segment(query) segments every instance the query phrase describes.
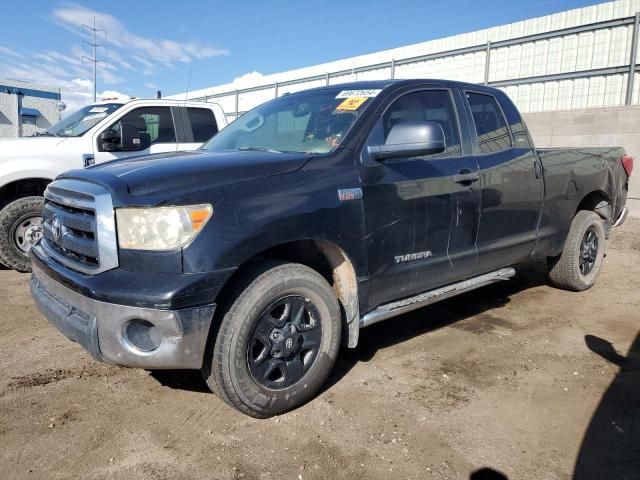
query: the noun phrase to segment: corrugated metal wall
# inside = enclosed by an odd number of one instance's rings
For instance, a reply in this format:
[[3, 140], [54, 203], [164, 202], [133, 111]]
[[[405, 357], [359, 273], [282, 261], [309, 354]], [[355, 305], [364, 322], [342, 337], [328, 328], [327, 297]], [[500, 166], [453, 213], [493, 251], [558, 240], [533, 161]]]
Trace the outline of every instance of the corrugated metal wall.
[[[523, 113], [625, 105], [626, 100], [634, 34], [637, 29], [640, 0], [620, 0], [445, 38], [259, 78], [256, 85], [243, 84], [241, 89], [236, 89], [234, 83], [190, 93], [189, 98], [220, 103], [230, 119], [276, 96], [309, 88], [358, 80], [397, 78], [441, 78], [493, 85], [506, 91]], [[640, 72], [636, 71], [640, 55], [638, 50], [634, 67], [634, 82], [630, 104], [640, 104]]]

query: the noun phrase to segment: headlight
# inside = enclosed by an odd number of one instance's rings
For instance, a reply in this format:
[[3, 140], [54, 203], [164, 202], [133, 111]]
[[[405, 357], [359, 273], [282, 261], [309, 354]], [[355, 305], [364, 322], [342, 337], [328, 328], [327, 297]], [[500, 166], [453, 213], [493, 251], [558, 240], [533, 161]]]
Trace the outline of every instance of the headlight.
[[124, 249], [147, 250], [170, 250], [184, 246], [194, 239], [211, 217], [213, 210], [212, 205], [195, 205], [191, 206], [157, 207], [153, 208], [124, 208], [116, 210], [116, 214], [119, 246]]

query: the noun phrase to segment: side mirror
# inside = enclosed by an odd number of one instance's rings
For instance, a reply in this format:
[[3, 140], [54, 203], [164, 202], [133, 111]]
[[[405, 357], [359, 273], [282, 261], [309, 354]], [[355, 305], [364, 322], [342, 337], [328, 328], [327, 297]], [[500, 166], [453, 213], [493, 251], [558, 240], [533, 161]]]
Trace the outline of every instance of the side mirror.
[[138, 128], [134, 125], [129, 123], [120, 123], [121, 151], [140, 151], [149, 148], [148, 135], [140, 132]]
[[415, 157], [440, 153], [444, 151], [446, 147], [446, 143], [442, 127], [439, 123], [433, 122], [407, 122], [394, 125], [388, 135], [384, 145], [368, 146], [368, 152], [373, 159], [380, 161], [387, 159], [405, 157]]
[[99, 139], [102, 151], [112, 152], [113, 151], [117, 151], [121, 149], [120, 141], [121, 139], [119, 135], [114, 130], [109, 129], [99, 135]]

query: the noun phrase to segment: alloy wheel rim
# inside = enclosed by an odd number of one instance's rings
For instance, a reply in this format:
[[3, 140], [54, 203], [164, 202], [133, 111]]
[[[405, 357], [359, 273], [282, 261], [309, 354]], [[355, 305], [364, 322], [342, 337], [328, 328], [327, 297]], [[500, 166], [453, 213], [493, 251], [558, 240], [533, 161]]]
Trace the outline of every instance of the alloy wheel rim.
[[597, 259], [599, 246], [599, 241], [597, 233], [593, 227], [589, 227], [585, 233], [581, 242], [579, 264], [580, 271], [582, 275], [587, 275], [593, 271]]
[[263, 387], [273, 390], [280, 390], [288, 388], [301, 380], [315, 362], [319, 352], [322, 336], [322, 328], [318, 310], [310, 300], [301, 296], [287, 296], [274, 302], [261, 314], [251, 335], [247, 350], [247, 361], [250, 372], [256, 382]]

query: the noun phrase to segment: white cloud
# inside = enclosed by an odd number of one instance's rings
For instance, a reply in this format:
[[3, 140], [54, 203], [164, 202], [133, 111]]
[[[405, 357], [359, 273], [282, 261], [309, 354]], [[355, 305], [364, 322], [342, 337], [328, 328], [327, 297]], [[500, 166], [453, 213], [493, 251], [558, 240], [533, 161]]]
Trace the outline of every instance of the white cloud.
[[264, 76], [262, 73], [255, 71], [247, 73], [235, 78], [232, 83], [239, 85], [239, 86], [244, 85], [253, 85], [260, 82], [260, 81]]
[[[145, 37], [129, 31], [119, 19], [112, 15], [95, 11], [80, 5], [67, 3], [53, 10], [51, 17], [56, 24], [77, 35], [87, 38], [87, 32], [82, 33], [80, 26], [84, 24], [92, 24], [94, 15], [98, 28], [106, 30], [109, 35], [101, 35], [99, 42], [107, 45], [106, 51], [100, 50], [99, 59], [105, 61], [97, 66], [98, 86], [106, 89], [98, 92], [97, 98], [130, 98], [120, 88], [116, 91], [113, 86], [122, 84], [126, 81], [124, 77], [139, 76], [155, 76], [164, 68], [174, 68], [175, 63], [188, 63], [198, 59], [205, 59], [228, 54], [226, 50], [193, 41], [182, 42], [171, 39]], [[90, 55], [80, 47], [79, 42], [69, 48], [56, 50], [44, 48], [40, 51], [17, 51], [5, 45], [0, 45], [0, 77], [15, 78], [61, 89], [62, 100], [67, 104], [65, 115], [93, 101], [93, 74], [91, 61], [82, 60]], [[144, 84], [146, 89], [157, 90], [158, 86], [149, 81]]]
[[72, 32], [78, 33], [82, 24], [92, 24], [94, 19], [99, 28], [107, 31], [108, 35], [100, 38], [103, 42], [147, 56], [160, 63], [169, 64], [176, 61], [188, 63], [195, 59], [203, 59], [230, 54], [227, 50], [208, 46], [195, 42], [178, 42], [173, 40], [148, 38], [129, 31], [117, 18], [112, 15], [92, 10], [80, 5], [71, 4], [54, 10], [52, 15], [54, 20]]
[[137, 55], [131, 55], [132, 60], [136, 61], [143, 66], [142, 74], [146, 76], [150, 76], [156, 74], [156, 69], [155, 65], [151, 62]]
[[109, 64], [113, 64], [117, 65], [122, 68], [129, 70], [134, 71], [136, 70], [131, 63], [124, 59], [117, 51], [113, 50], [108, 50], [106, 56], [106, 62]]
[[113, 67], [107, 67], [101, 68], [99, 67], [97, 71], [97, 75], [100, 80], [105, 83], [109, 85], [121, 84], [125, 81], [123, 78], [117, 75], [112, 72]]
[[[93, 102], [93, 84], [91, 80], [78, 78], [70, 81], [63, 90], [62, 100], [66, 103], [67, 107], [63, 114], [65, 116], [72, 113], [76, 110]], [[110, 99], [127, 100], [131, 99], [128, 95], [116, 90], [105, 90], [97, 93], [97, 100]]]
[[[73, 47], [70, 56], [56, 51], [49, 51], [31, 54], [33, 58], [39, 61], [38, 67], [51, 75], [51, 77], [59, 77], [64, 78], [90, 76], [92, 75], [92, 66], [91, 61], [82, 61], [83, 52], [79, 47]], [[125, 80], [113, 72], [118, 68], [102, 62], [98, 64], [97, 74], [100, 81], [110, 85], [122, 83]]]
[[50, 50], [45, 52], [38, 53], [34, 53], [33, 57], [43, 61], [48, 62], [55, 64], [59, 64], [62, 63], [67, 65], [71, 65], [81, 67], [82, 65], [81, 56], [74, 56], [74, 57], [63, 54], [57, 51]]
[[0, 77], [12, 78], [18, 80], [23, 80], [31, 83], [35, 83], [53, 86], [56, 87], [65, 82], [63, 78], [56, 82], [52, 82], [52, 76], [50, 72], [46, 71], [40, 66], [35, 67], [27, 64], [14, 65], [6, 64], [0, 64]]
[[21, 56], [19, 53], [12, 49], [8, 47], [2, 46], [0, 46], [0, 54], [16, 58], [20, 58]]
[[[93, 102], [93, 82], [89, 78], [75, 77], [70, 76], [64, 70], [61, 72], [53, 68], [48, 67], [44, 64], [38, 65], [27, 65], [29, 64], [14, 65], [0, 64], [0, 77], [4, 77], [27, 80], [30, 83], [35, 83], [61, 89], [62, 99], [68, 106], [62, 116], [66, 115], [84, 106]], [[98, 100], [102, 98], [119, 98], [128, 99], [129, 95], [112, 89], [98, 92], [97, 96]], [[56, 75], [58, 73], [64, 73], [64, 75]]]

